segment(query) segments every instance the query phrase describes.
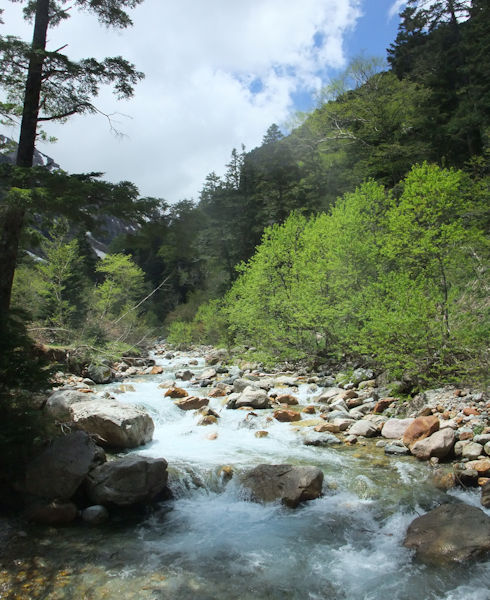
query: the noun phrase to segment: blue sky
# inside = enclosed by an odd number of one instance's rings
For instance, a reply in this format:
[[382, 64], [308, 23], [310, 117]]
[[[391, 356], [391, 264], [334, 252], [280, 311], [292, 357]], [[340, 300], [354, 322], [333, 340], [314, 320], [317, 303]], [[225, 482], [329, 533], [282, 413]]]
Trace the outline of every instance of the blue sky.
[[[259, 145], [266, 130], [273, 122], [282, 125], [290, 121], [296, 110], [311, 108], [316, 93], [348, 65], [349, 59], [359, 54], [385, 56], [386, 49], [396, 36], [398, 17], [389, 18], [391, 8], [403, 4], [400, 0], [205, 0], [146, 0], [131, 13], [135, 26], [121, 33], [101, 28], [93, 17], [73, 11], [73, 17], [49, 33], [49, 49], [56, 49], [67, 43], [66, 53], [73, 58], [124, 55], [146, 74], [130, 101], [117, 102], [108, 89], [101, 92], [95, 104], [105, 113], [112, 114], [113, 126], [123, 134], [115, 136], [105, 119], [99, 115], [72, 118], [64, 125], [48, 124], [47, 133], [59, 139], [56, 144], [38, 146], [69, 172], [104, 171], [107, 179], [112, 181], [127, 180], [135, 182], [142, 194], [162, 197], [170, 202], [197, 197], [206, 176], [210, 171], [223, 172], [232, 150], [244, 144], [248, 150]], [[31, 38], [30, 27], [23, 22], [19, 3], [8, 2], [1, 32]], [[16, 130], [4, 132], [16, 137]]]

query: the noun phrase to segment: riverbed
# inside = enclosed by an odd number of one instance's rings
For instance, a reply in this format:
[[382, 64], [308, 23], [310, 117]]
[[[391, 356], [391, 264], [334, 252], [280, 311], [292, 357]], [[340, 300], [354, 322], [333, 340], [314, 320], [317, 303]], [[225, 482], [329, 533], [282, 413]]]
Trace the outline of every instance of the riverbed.
[[[270, 410], [252, 412], [226, 409], [222, 398], [211, 398], [209, 406], [220, 415], [217, 424], [198, 426], [200, 415], [179, 409], [165, 394], [161, 385], [174, 379], [177, 370], [189, 367], [197, 376], [205, 367], [203, 358], [179, 352], [172, 358], [154, 357], [165, 370], [162, 374], [133, 379], [122, 389], [120, 382], [103, 387], [116, 394], [119, 401], [141, 404], [151, 413], [155, 423], [154, 441], [134, 451], [153, 457], [164, 457], [169, 463], [169, 485], [174, 497], [144, 511], [114, 514], [108, 523], [94, 528], [79, 521], [67, 527], [53, 528], [4, 520], [0, 527], [0, 542], [3, 552], [0, 574], [0, 599], [233, 600], [266, 599], [277, 600], [490, 600], [490, 561], [440, 568], [424, 566], [402, 544], [408, 524], [416, 517], [444, 502], [463, 502], [480, 507], [478, 490], [439, 491], [432, 483], [430, 466], [411, 457], [388, 457], [371, 442], [364, 446], [312, 447], [303, 444], [306, 427], [272, 420]], [[291, 509], [278, 504], [252, 503], [239, 483], [240, 473], [260, 463], [287, 463], [319, 466], [325, 474], [323, 497]], [[295, 388], [278, 384], [277, 393], [293, 392], [301, 404], [308, 405], [319, 391], [304, 383]], [[187, 382], [177, 381], [193, 395], [206, 396], [209, 389]], [[267, 437], [256, 438], [257, 430], [267, 431]]]

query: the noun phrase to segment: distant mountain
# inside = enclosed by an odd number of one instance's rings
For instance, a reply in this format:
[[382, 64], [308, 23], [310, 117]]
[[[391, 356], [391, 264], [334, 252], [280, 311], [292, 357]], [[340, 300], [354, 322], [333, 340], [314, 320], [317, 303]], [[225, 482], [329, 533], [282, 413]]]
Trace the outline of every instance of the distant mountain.
[[[103, 258], [107, 254], [109, 245], [113, 239], [119, 235], [127, 233], [134, 233], [138, 228], [136, 225], [128, 223], [116, 217], [107, 215], [102, 215], [100, 219], [102, 223], [97, 238], [89, 231], [86, 232], [87, 239], [94, 252], [99, 258]], [[18, 144], [12, 139], [0, 134], [0, 164], [5, 163], [14, 164], [15, 162]], [[59, 164], [51, 157], [35, 149], [34, 156], [34, 166], [41, 166], [50, 171], [54, 171], [61, 168]], [[31, 255], [36, 256], [35, 252], [29, 251]], [[78, 232], [74, 231], [72, 235], [77, 235]]]

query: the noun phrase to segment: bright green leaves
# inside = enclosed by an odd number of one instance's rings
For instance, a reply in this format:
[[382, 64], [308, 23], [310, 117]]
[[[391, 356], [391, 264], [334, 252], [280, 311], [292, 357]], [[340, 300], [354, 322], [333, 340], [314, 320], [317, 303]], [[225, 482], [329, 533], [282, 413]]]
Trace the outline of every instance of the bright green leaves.
[[474, 221], [473, 185], [463, 173], [425, 164], [413, 168], [403, 183], [403, 191], [398, 202], [376, 182], [369, 181], [338, 201], [329, 213], [308, 219], [293, 213], [283, 225], [269, 228], [251, 260], [240, 267], [240, 274], [224, 301], [223, 313], [237, 342], [251, 344], [277, 358], [299, 358], [320, 352], [337, 355], [347, 352], [365, 356], [397, 374], [408, 373], [424, 378], [454, 371], [474, 372], [481, 364], [487, 320], [480, 286], [485, 284], [482, 265], [486, 251], [482, 231]]

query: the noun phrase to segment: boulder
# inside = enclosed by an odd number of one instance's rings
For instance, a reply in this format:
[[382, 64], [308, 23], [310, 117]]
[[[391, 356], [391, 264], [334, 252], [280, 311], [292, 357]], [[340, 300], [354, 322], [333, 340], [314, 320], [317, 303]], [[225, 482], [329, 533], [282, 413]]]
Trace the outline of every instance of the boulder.
[[410, 448], [418, 441], [428, 437], [434, 433], [439, 429], [439, 419], [435, 416], [424, 416], [415, 418], [411, 424], [407, 428], [403, 436], [403, 441], [406, 446]]
[[141, 503], [148, 503], [165, 489], [168, 477], [166, 460], [162, 458], [157, 459], [133, 454], [104, 464], [92, 470], [86, 480], [86, 490], [89, 497], [95, 504], [124, 506], [128, 506]]
[[257, 387], [254, 382], [248, 379], [238, 378], [236, 378], [233, 382], [233, 392], [236, 393], [240, 393], [244, 391], [247, 387], [251, 387], [255, 389]]
[[421, 460], [427, 460], [432, 457], [436, 457], [440, 459], [445, 458], [451, 451], [455, 443], [455, 434], [453, 430], [449, 428], [444, 428], [444, 429], [437, 431], [430, 436], [416, 442], [411, 449], [411, 453]]
[[191, 410], [196, 410], [208, 405], [210, 399], [193, 396], [189, 396], [175, 401], [174, 404], [184, 411]]
[[197, 424], [200, 426], [205, 426], [209, 425], [216, 424], [218, 420], [216, 416], [210, 415], [206, 415], [201, 418]]
[[314, 398], [314, 401], [318, 403], [329, 404], [332, 400], [338, 396], [342, 398], [345, 391], [341, 388], [336, 387], [332, 387], [327, 389], [318, 396]]
[[378, 429], [375, 424], [370, 421], [366, 420], [362, 420], [353, 424], [349, 430], [349, 434], [352, 435], [368, 437], [375, 437], [378, 433]]
[[100, 505], [94, 505], [86, 508], [81, 512], [81, 517], [83, 521], [91, 525], [98, 525], [108, 520], [109, 514], [107, 510], [104, 506]]
[[319, 468], [311, 466], [294, 466], [289, 464], [273, 465], [262, 464], [247, 473], [242, 480], [243, 485], [251, 490], [253, 500], [267, 502], [279, 500], [284, 504], [292, 508], [296, 507], [300, 502], [314, 499], [320, 497], [323, 480], [323, 473]]
[[304, 445], [311, 446], [317, 446], [322, 447], [334, 445], [341, 444], [341, 440], [331, 433], [324, 433], [316, 431], [306, 433], [304, 440]]
[[67, 500], [71, 498], [84, 480], [91, 468], [105, 460], [105, 454], [92, 440], [88, 434], [82, 431], [77, 431], [55, 439], [46, 450], [27, 465], [23, 490], [31, 495], [51, 500], [57, 499], [62, 500]]
[[165, 392], [164, 397], [169, 397], [174, 399], [177, 398], [184, 398], [188, 396], [189, 395], [187, 391], [182, 388], [176, 387], [171, 387]]
[[72, 419], [79, 428], [90, 434], [97, 435], [103, 445], [115, 448], [133, 448], [151, 441], [154, 429], [154, 424], [152, 419], [146, 411], [134, 405], [107, 400], [79, 402], [71, 406]]
[[183, 381], [190, 381], [194, 376], [193, 372], [189, 370], [180, 370], [175, 373], [175, 377]]
[[404, 542], [405, 547], [414, 549], [418, 558], [424, 562], [438, 564], [461, 562], [473, 558], [484, 557], [490, 550], [490, 518], [481, 509], [464, 504], [444, 504], [422, 516], [417, 518], [409, 525]]
[[486, 508], [490, 508], [490, 481], [484, 484], [481, 489], [481, 505], [485, 507]]
[[392, 455], [404, 455], [409, 454], [409, 449], [403, 445], [394, 443], [387, 443], [385, 442], [384, 450], [385, 454]]
[[234, 402], [234, 408], [239, 408], [245, 406], [249, 406], [256, 409], [266, 409], [270, 407], [269, 399], [266, 392], [261, 389], [256, 389], [249, 386], [244, 390]]
[[301, 420], [301, 413], [291, 410], [283, 409], [279, 409], [274, 411], [273, 416], [275, 419], [281, 422], [292, 422]]
[[470, 461], [465, 464], [466, 469], [469, 469], [477, 471], [479, 477], [490, 477], [490, 459], [485, 458], [483, 459]]
[[396, 399], [392, 397], [387, 397], [379, 400], [375, 405], [373, 409], [374, 414], [375, 413], [381, 413], [385, 411], [390, 405], [391, 403], [396, 401]]
[[223, 348], [219, 349], [216, 349], [208, 353], [205, 357], [206, 364], [212, 366], [224, 361], [225, 363], [229, 357], [228, 351]]
[[477, 442], [470, 441], [469, 440], [467, 444], [463, 445], [461, 454], [463, 458], [468, 458], [469, 460], [473, 460], [478, 459], [479, 456], [483, 454], [483, 446]]
[[44, 410], [47, 415], [57, 421], [63, 422], [72, 421], [72, 415], [71, 406], [79, 402], [87, 402], [87, 394], [73, 390], [59, 390], [49, 396], [44, 407]]
[[113, 379], [113, 373], [110, 367], [106, 365], [100, 365], [90, 364], [87, 369], [87, 373], [89, 378], [97, 384], [103, 384], [110, 383]]
[[200, 374], [198, 378], [203, 380], [207, 379], [211, 379], [216, 377], [217, 373], [216, 369], [212, 368], [207, 368], [209, 369], [206, 369]]
[[294, 395], [290, 394], [280, 394], [275, 398], [275, 402], [282, 404], [293, 405], [298, 405], [298, 400]]

